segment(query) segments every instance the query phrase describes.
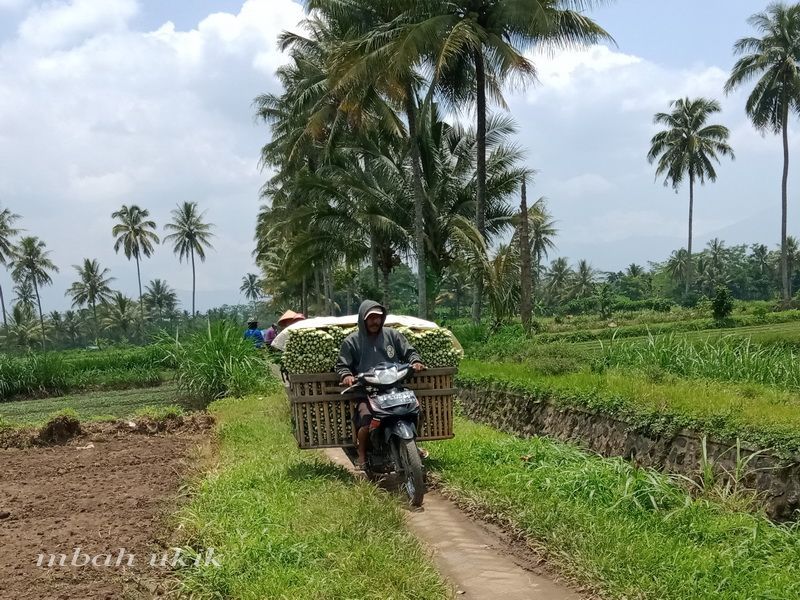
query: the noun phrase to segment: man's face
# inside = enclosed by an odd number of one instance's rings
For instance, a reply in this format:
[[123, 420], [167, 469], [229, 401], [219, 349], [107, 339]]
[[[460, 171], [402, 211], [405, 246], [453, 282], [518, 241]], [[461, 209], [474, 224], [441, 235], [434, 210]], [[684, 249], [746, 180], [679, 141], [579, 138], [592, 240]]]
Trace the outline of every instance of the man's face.
[[375, 335], [381, 330], [382, 315], [374, 314], [370, 314], [366, 319], [366, 326], [367, 330], [370, 335]]

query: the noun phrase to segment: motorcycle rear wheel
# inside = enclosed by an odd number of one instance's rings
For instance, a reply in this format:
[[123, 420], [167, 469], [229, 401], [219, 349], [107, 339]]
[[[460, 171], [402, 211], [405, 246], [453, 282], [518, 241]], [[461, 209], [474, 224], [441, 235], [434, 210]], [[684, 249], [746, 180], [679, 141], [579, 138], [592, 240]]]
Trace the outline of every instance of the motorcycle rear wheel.
[[408, 496], [409, 501], [412, 506], [418, 507], [422, 505], [425, 492], [425, 487], [424, 474], [421, 460], [417, 446], [414, 439], [404, 440], [398, 440], [399, 448], [399, 456], [402, 466], [405, 479], [404, 487]]

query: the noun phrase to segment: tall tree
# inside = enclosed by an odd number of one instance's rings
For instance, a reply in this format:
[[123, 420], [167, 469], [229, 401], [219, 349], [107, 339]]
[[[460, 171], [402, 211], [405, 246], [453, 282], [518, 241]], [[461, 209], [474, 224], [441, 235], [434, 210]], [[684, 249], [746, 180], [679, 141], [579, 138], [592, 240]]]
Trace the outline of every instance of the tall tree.
[[592, 295], [594, 291], [597, 274], [595, 270], [591, 266], [587, 260], [581, 259], [578, 264], [575, 274], [573, 286], [570, 295], [574, 298], [585, 298]]
[[253, 301], [253, 313], [255, 316], [256, 308], [256, 303], [259, 298], [262, 297], [261, 283], [257, 275], [252, 273], [247, 273], [243, 278], [240, 290], [248, 300]]
[[143, 296], [143, 300], [147, 309], [152, 312], [154, 311], [160, 321], [164, 318], [165, 314], [173, 314], [177, 307], [177, 296], [174, 290], [163, 280], [159, 279], [154, 279], [145, 288], [145, 292]]
[[[18, 234], [19, 230], [13, 227], [14, 223], [20, 217], [7, 209], [0, 210], [0, 265], [6, 265], [13, 255], [13, 243], [12, 238]], [[2, 308], [3, 326], [7, 328], [7, 316], [2, 287], [0, 284], [0, 307]]]
[[14, 256], [10, 264], [13, 276], [18, 282], [27, 281], [33, 285], [38, 308], [41, 331], [41, 341], [42, 349], [45, 350], [45, 329], [39, 289], [40, 285], [52, 285], [51, 272], [58, 272], [58, 269], [49, 257], [50, 252], [46, 250], [46, 244], [34, 236], [24, 236], [14, 251]]
[[165, 225], [165, 229], [174, 232], [164, 237], [164, 243], [170, 241], [173, 245], [173, 252], [178, 255], [181, 262], [185, 259], [189, 259], [192, 267], [192, 317], [196, 315], [195, 293], [196, 289], [195, 255], [204, 263], [206, 255], [206, 249], [213, 249], [210, 239], [215, 235], [210, 231], [214, 225], [203, 221], [205, 211], [199, 214], [197, 202], [185, 202], [170, 212], [173, 216], [173, 221]]
[[31, 282], [27, 280], [23, 280], [16, 284], [13, 289], [14, 294], [13, 303], [21, 307], [33, 315], [36, 309], [36, 296]]
[[[532, 80], [535, 73], [534, 65], [524, 54], [530, 47], [557, 49], [584, 45], [611, 39], [608, 33], [580, 11], [602, 3], [598, 0], [444, 0], [435, 3], [434, 15], [422, 22], [423, 30], [416, 32], [416, 37], [440, 41], [435, 60], [435, 81], [455, 103], [475, 100], [477, 121], [477, 174], [475, 224], [480, 234], [485, 235], [485, 216], [487, 196], [486, 149], [487, 93], [502, 103], [501, 84], [509, 79]], [[481, 321], [483, 281], [476, 277], [474, 282], [473, 321]]]
[[692, 235], [694, 196], [694, 187], [696, 182], [704, 184], [706, 180], [716, 181], [717, 175], [713, 162], [720, 162], [719, 156], [734, 157], [733, 150], [727, 142], [730, 131], [722, 125], [708, 124], [709, 116], [721, 111], [718, 101], [702, 98], [692, 99], [686, 98], [670, 102], [671, 113], [657, 113], [654, 118], [654, 123], [668, 127], [652, 137], [648, 160], [651, 164], [657, 161], [656, 176], [665, 176], [664, 185], [671, 185], [676, 191], [682, 182], [688, 178], [689, 192], [688, 243], [687, 247], [688, 269], [684, 293], [688, 294], [691, 283]]
[[687, 289], [686, 283], [689, 278], [689, 259], [687, 250], [684, 248], [672, 252], [666, 263], [665, 270], [671, 280], [684, 285], [684, 289]]
[[789, 150], [788, 129], [790, 112], [800, 111], [800, 4], [787, 4], [780, 2], [768, 5], [766, 11], [755, 13], [747, 22], [758, 31], [761, 37], [746, 37], [738, 40], [734, 46], [734, 53], [741, 56], [734, 66], [725, 87], [727, 94], [755, 78], [757, 82], [746, 102], [746, 112], [758, 130], [782, 134], [783, 148], [783, 172], [781, 188], [781, 271], [783, 301], [787, 304], [790, 299], [787, 242]]
[[159, 238], [156, 232], [156, 223], [152, 220], [147, 219], [149, 211], [136, 205], [123, 205], [120, 209], [112, 213], [112, 218], [119, 219], [112, 229], [112, 235], [116, 238], [113, 250], [118, 253], [121, 247], [125, 256], [129, 260], [133, 257], [136, 261], [139, 298], [142, 314], [142, 320], [144, 320], [144, 306], [142, 302], [142, 289], [140, 267], [140, 257], [150, 257], [154, 250], [154, 244], [159, 244]]
[[107, 305], [107, 309], [103, 322], [106, 329], [116, 333], [124, 339], [129, 337], [129, 335], [136, 322], [136, 302], [119, 292], [114, 292]]
[[115, 279], [108, 276], [109, 269], [101, 267], [97, 260], [85, 258], [83, 265], [72, 265], [78, 275], [78, 280], [73, 282], [65, 294], [71, 297], [73, 307], [82, 307], [87, 305], [91, 308], [93, 317], [95, 344], [98, 342], [99, 324], [97, 313], [97, 303], [107, 303], [113, 294], [109, 283]]
[[549, 269], [546, 275], [546, 287], [549, 297], [550, 302], [557, 302], [563, 300], [565, 297], [569, 286], [574, 277], [574, 273], [570, 267], [567, 258], [563, 257], [559, 257], [552, 261]]

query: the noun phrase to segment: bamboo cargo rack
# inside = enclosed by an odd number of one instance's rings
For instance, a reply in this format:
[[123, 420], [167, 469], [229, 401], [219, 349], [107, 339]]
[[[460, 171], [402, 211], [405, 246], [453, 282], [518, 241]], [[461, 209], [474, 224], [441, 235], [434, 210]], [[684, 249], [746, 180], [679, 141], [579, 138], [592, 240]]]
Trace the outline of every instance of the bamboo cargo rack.
[[[361, 395], [349, 393], [342, 396], [338, 376], [333, 373], [289, 375], [288, 393], [295, 436], [300, 448], [305, 449], [354, 446], [354, 434], [352, 420], [355, 403]], [[420, 404], [421, 414], [417, 441], [427, 441], [453, 438], [453, 398], [456, 391], [453, 387], [453, 378], [458, 368], [450, 367], [421, 371], [410, 378], [403, 386], [415, 391]]]

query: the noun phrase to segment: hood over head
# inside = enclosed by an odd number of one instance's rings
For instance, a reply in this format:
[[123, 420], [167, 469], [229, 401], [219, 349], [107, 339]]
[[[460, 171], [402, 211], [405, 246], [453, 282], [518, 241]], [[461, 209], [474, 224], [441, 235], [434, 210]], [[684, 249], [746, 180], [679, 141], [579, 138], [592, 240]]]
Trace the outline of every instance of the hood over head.
[[366, 328], [366, 318], [368, 313], [374, 310], [379, 310], [382, 314], [381, 326], [383, 327], [383, 325], [386, 319], [386, 310], [382, 305], [375, 301], [371, 300], [364, 300], [360, 306], [358, 314], [358, 326], [359, 334], [363, 336], [369, 335]]

